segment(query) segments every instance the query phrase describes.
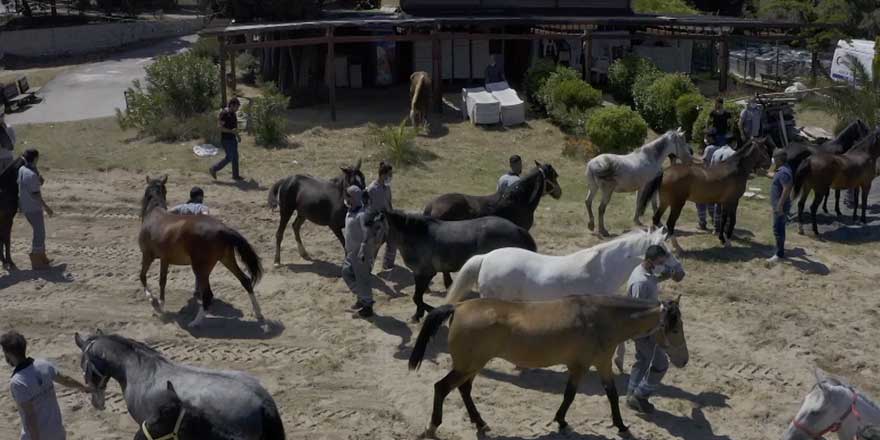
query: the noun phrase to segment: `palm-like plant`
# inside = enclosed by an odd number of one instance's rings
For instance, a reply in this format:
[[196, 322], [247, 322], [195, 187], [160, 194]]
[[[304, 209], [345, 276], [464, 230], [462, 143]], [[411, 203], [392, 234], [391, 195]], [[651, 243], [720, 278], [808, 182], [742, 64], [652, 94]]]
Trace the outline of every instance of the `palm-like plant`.
[[853, 81], [845, 84], [836, 83], [824, 93], [824, 97], [807, 101], [807, 107], [828, 112], [836, 118], [835, 132], [839, 130], [856, 119], [860, 119], [870, 126], [880, 125], [880, 72], [874, 71], [873, 77], [861, 61], [852, 55], [846, 55], [847, 61], [850, 65], [850, 69], [853, 73]]

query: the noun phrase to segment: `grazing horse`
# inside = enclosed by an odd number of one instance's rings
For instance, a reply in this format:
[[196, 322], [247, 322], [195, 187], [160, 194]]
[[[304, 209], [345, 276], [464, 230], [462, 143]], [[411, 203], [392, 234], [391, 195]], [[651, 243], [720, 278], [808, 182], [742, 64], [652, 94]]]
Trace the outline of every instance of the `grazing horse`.
[[698, 164], [676, 164], [667, 169], [649, 183], [640, 193], [637, 206], [638, 217], [644, 212], [648, 201], [659, 191], [660, 197], [660, 204], [653, 217], [653, 224], [658, 227], [668, 206], [672, 208], [667, 221], [667, 226], [674, 248], [678, 251], [682, 250], [675, 236], [675, 225], [686, 202], [690, 201], [708, 204], [720, 204], [722, 208], [721, 222], [715, 226], [719, 239], [724, 246], [729, 246], [736, 221], [736, 213], [739, 200], [745, 191], [749, 175], [757, 169], [767, 169], [772, 162], [767, 152], [767, 138], [754, 138], [738, 150], [729, 158], [708, 168]]
[[300, 256], [307, 260], [311, 258], [303, 246], [300, 234], [300, 229], [306, 220], [322, 226], [329, 226], [344, 248], [345, 244], [343, 233], [347, 208], [344, 203], [343, 193], [348, 187], [353, 185], [365, 189], [365, 178], [360, 169], [361, 159], [353, 166], [341, 167], [342, 174], [328, 181], [307, 175], [296, 175], [281, 179], [270, 187], [267, 203], [272, 210], [280, 206], [280, 220], [276, 235], [274, 266], [280, 266], [281, 245], [284, 235], [284, 231], [293, 213], [298, 213], [292, 225]]
[[782, 437], [783, 440], [807, 440], [822, 439], [827, 433], [836, 433], [839, 440], [849, 440], [863, 437], [857, 436], [873, 426], [880, 426], [880, 407], [865, 394], [841, 380], [827, 375], [816, 369], [816, 383], [804, 400], [800, 409], [789, 425]]
[[562, 403], [554, 418], [561, 432], [571, 429], [565, 419], [583, 376], [591, 366], [595, 367], [603, 384], [611, 409], [613, 423], [621, 433], [628, 431], [621, 418], [611, 359], [615, 346], [635, 337], [652, 336], [658, 345], [666, 350], [673, 365], [680, 368], [686, 365], [689, 357], [678, 300], [660, 303], [621, 297], [573, 296], [550, 301], [530, 302], [511, 302], [493, 299], [476, 299], [453, 305], [443, 305], [429, 313], [421, 329], [409, 360], [409, 370], [417, 369], [422, 361], [429, 341], [445, 320], [452, 318], [448, 335], [448, 347], [452, 360], [452, 370], [435, 384], [432, 417], [423, 436], [434, 439], [443, 417], [443, 403], [449, 392], [458, 387], [470, 419], [481, 435], [490, 429], [478, 412], [471, 397], [472, 382], [486, 363], [495, 358], [502, 358], [522, 368], [543, 368], [562, 364], [568, 368], [569, 376]]
[[168, 381], [166, 390], [157, 393], [156, 400], [157, 412], [142, 423], [132, 440], [232, 440], [229, 436], [219, 430], [215, 430], [210, 421], [201, 411], [183, 402], [177, 394], [172, 383]]
[[810, 207], [812, 218], [813, 233], [819, 235], [816, 219], [816, 214], [820, 200], [831, 190], [856, 189], [856, 197], [853, 210], [853, 221], [856, 221], [859, 205], [858, 194], [861, 189], [862, 214], [861, 221], [866, 224], [867, 201], [872, 181], [876, 175], [876, 162], [880, 156], [880, 125], [867, 136], [859, 141], [853, 148], [841, 155], [822, 153], [815, 153], [800, 163], [794, 174], [793, 197], [798, 199], [798, 231], [803, 235], [803, 211], [807, 196], [812, 191], [817, 194]]
[[534, 240], [526, 230], [505, 219], [493, 216], [461, 221], [444, 221], [424, 216], [407, 214], [397, 211], [381, 211], [368, 213], [365, 223], [368, 229], [366, 240], [374, 246], [383, 230], [389, 232], [389, 239], [396, 243], [404, 262], [414, 275], [415, 289], [413, 300], [416, 305], [416, 311], [412, 318], [412, 322], [418, 322], [426, 311], [430, 311], [432, 307], [424, 303], [423, 296], [427, 290], [433, 277], [439, 272], [449, 273], [458, 271], [470, 257], [504, 247], [516, 247], [535, 251], [537, 247]]
[[[227, 437], [211, 436], [209, 431], [185, 431], [180, 426], [180, 439], [284, 440], [285, 436], [283, 424], [274, 400], [257, 379], [243, 372], [202, 369], [174, 363], [143, 343], [116, 335], [105, 335], [99, 330], [95, 335], [83, 337], [77, 333], [74, 340], [81, 351], [80, 363], [85, 382], [92, 390], [92, 406], [102, 411], [105, 406], [105, 393], [108, 382], [112, 379], [119, 383], [130, 415], [139, 426], [150, 428], [150, 435], [165, 433], [156, 429], [163, 426], [157, 418], [164, 419], [163, 414], [168, 408], [168, 382], [177, 384], [175, 395], [188, 415], [195, 418], [192, 428], [201, 427], [196, 421], [203, 420], [217, 432], [225, 433]], [[181, 417], [177, 411], [171, 420]]]
[[[254, 288], [261, 278], [263, 271], [259, 257], [248, 241], [238, 232], [210, 215], [177, 215], [166, 212], [166, 189], [167, 175], [159, 179], [147, 179], [147, 186], [142, 203], [142, 223], [138, 240], [142, 255], [140, 279], [144, 292], [158, 314], [163, 314], [168, 265], [190, 265], [196, 278], [196, 294], [200, 296], [202, 303], [196, 317], [188, 326], [197, 328], [202, 322], [213, 300], [209, 277], [216, 264], [220, 262], [237, 278], [249, 295], [255, 317], [260, 323], [264, 319], [254, 293]], [[154, 297], [147, 286], [146, 276], [155, 258], [160, 260], [160, 294], [158, 299]], [[236, 253], [242, 259], [250, 276], [246, 275], [237, 264]]]
[[410, 109], [409, 118], [411, 123], [414, 128], [421, 126], [427, 126], [428, 121], [427, 116], [430, 110], [432, 87], [431, 77], [425, 71], [416, 71], [410, 77]]
[[18, 158], [3, 170], [0, 170], [0, 260], [4, 269], [11, 271], [16, 268], [11, 256], [11, 234], [14, 218], [18, 210], [18, 188], [17, 179], [19, 168], [25, 164], [23, 158]]
[[[595, 195], [601, 191], [601, 198], [598, 210], [598, 235], [608, 236], [604, 221], [605, 210], [614, 192], [635, 192], [640, 190], [661, 172], [663, 163], [668, 156], [675, 156], [686, 164], [691, 162], [692, 155], [683, 131], [679, 130], [669, 131], [657, 139], [626, 155], [602, 154], [589, 161], [585, 170], [588, 192], [585, 202], [588, 218], [588, 229], [592, 231], [595, 227], [592, 205]], [[639, 212], [633, 218], [634, 225], [641, 226]]]

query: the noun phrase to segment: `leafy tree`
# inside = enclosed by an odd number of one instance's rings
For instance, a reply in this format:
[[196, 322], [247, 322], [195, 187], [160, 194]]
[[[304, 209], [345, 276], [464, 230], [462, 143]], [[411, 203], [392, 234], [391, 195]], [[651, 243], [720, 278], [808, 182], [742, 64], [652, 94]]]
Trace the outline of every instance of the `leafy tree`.
[[700, 13], [686, 0], [634, 0], [633, 8], [636, 12], [643, 13], [670, 14], [695, 14]]
[[[850, 55], [847, 55], [855, 81], [849, 84], [834, 83], [835, 87], [829, 88], [825, 93], [826, 97], [806, 102], [807, 107], [824, 110], [834, 116], [836, 120], [836, 131], [856, 119], [861, 119], [870, 126], [875, 126], [880, 123], [880, 71], [875, 70], [873, 76], [868, 73], [867, 69], [860, 60]], [[874, 65], [876, 70], [878, 65], [876, 55]]]

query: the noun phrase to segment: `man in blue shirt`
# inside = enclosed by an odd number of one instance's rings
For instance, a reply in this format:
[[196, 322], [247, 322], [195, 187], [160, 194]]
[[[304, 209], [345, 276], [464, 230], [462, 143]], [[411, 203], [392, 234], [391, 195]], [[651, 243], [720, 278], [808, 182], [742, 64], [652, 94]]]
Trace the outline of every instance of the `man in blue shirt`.
[[509, 159], [510, 171], [501, 176], [498, 181], [496, 191], [502, 193], [508, 189], [514, 184], [520, 180], [520, 176], [522, 172], [522, 158], [518, 155], [512, 155]]
[[775, 173], [770, 190], [770, 200], [773, 211], [773, 231], [776, 242], [776, 253], [767, 260], [768, 265], [772, 265], [777, 263], [784, 258], [785, 228], [787, 220], [787, 215], [790, 209], [790, 198], [793, 180], [793, 171], [787, 155], [784, 150], [777, 150], [774, 153], [773, 162], [778, 167]]

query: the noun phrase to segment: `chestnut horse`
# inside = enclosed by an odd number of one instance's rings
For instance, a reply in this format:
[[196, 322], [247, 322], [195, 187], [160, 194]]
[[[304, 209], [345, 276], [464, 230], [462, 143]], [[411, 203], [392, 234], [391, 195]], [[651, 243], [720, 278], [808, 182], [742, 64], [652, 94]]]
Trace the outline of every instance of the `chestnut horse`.
[[[264, 319], [254, 293], [254, 287], [259, 281], [263, 272], [260, 259], [246, 239], [238, 232], [209, 215], [175, 215], [167, 212], [166, 197], [167, 175], [159, 179], [147, 179], [147, 186], [142, 203], [142, 224], [138, 240], [142, 254], [140, 280], [146, 295], [157, 313], [162, 314], [165, 296], [165, 287], [169, 265], [190, 265], [196, 277], [196, 294], [200, 296], [202, 304], [195, 319], [190, 323], [190, 327], [199, 327], [212, 302], [213, 296], [209, 280], [210, 273], [219, 261], [238, 279], [249, 295], [256, 318], [261, 323]], [[157, 300], [147, 287], [146, 275], [155, 259], [160, 259], [160, 294]], [[243, 261], [251, 277], [246, 276], [236, 263], [236, 252]]]
[[561, 432], [570, 429], [565, 419], [583, 376], [591, 366], [596, 367], [610, 405], [613, 423], [622, 434], [629, 430], [622, 422], [612, 368], [612, 355], [619, 344], [636, 337], [651, 336], [659, 346], [666, 349], [673, 365], [681, 369], [687, 364], [689, 357], [678, 300], [661, 302], [602, 296], [572, 296], [556, 300], [533, 302], [512, 302], [493, 299], [475, 299], [456, 304], [440, 306], [428, 314], [409, 359], [409, 370], [416, 370], [423, 360], [428, 342], [446, 319], [452, 319], [448, 335], [448, 347], [452, 360], [452, 370], [434, 385], [433, 413], [423, 437], [435, 438], [436, 430], [442, 423], [443, 403], [449, 392], [458, 387], [470, 419], [481, 435], [490, 429], [480, 415], [471, 397], [472, 382], [483, 367], [494, 358], [502, 358], [522, 368], [543, 368], [562, 364], [568, 368], [569, 378], [565, 388], [563, 401], [554, 418]]
[[728, 246], [735, 226], [738, 203], [745, 190], [750, 173], [758, 169], [766, 169], [771, 165], [771, 159], [768, 153], [768, 138], [754, 138], [738, 150], [733, 156], [708, 168], [698, 164], [677, 164], [668, 168], [648, 184], [638, 197], [637, 217], [643, 213], [649, 200], [659, 191], [660, 195], [660, 205], [653, 217], [653, 224], [659, 226], [667, 206], [672, 208], [666, 224], [674, 249], [682, 251], [674, 235], [676, 222], [686, 202], [720, 204], [723, 210], [720, 224], [716, 224], [716, 231], [722, 244]]
[[798, 198], [798, 231], [803, 235], [803, 211], [807, 196], [812, 191], [817, 194], [811, 205], [812, 225], [814, 234], [819, 235], [816, 219], [816, 214], [820, 201], [830, 190], [855, 189], [856, 194], [853, 212], [853, 221], [857, 221], [859, 204], [858, 195], [861, 190], [862, 215], [861, 222], [866, 223], [867, 201], [872, 181], [876, 175], [876, 162], [880, 156], [880, 125], [845, 153], [841, 155], [816, 152], [800, 164], [794, 174], [793, 198]]
[[423, 71], [416, 71], [410, 77], [410, 109], [409, 118], [411, 123], [414, 128], [421, 126], [427, 126], [428, 122], [427, 117], [430, 109], [432, 88], [432, 83], [429, 74]]

